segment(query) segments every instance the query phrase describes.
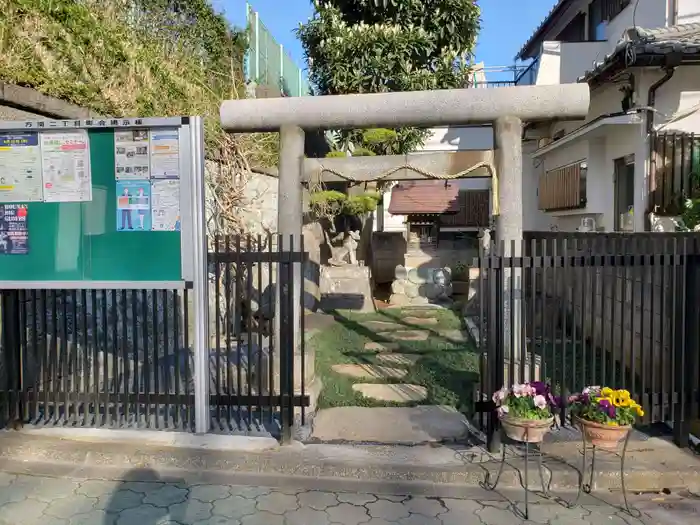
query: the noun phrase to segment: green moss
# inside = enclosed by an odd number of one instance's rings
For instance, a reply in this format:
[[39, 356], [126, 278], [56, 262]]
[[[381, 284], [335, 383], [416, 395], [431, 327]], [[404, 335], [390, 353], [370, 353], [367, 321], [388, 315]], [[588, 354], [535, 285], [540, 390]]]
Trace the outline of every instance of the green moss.
[[[217, 155], [226, 137], [219, 125], [219, 109], [222, 99], [244, 98], [243, 59], [247, 44], [245, 32], [231, 27], [224, 17], [216, 12], [207, 0], [138, 0], [131, 2], [120, 0], [0, 0], [0, 81], [31, 87], [43, 93], [90, 109], [99, 114], [122, 116], [144, 116], [204, 115], [206, 124], [206, 141], [209, 154]], [[250, 142], [245, 149], [251, 153], [249, 160], [254, 163], [267, 164], [274, 160], [276, 147], [269, 139], [256, 136], [260, 151]]]
[[[343, 406], [400, 406], [396, 403], [381, 403], [363, 397], [351, 389], [353, 384], [363, 382], [411, 383], [425, 386], [429, 396], [421, 404], [449, 405], [465, 412], [472, 410], [474, 389], [479, 377], [478, 354], [472, 342], [458, 343], [439, 335], [441, 331], [461, 328], [461, 322], [457, 313], [448, 310], [436, 311], [434, 317], [438, 318], [438, 325], [426, 327], [407, 324], [401, 319], [401, 311], [387, 310], [372, 314], [359, 314], [336, 311], [336, 323], [316, 335], [308, 344], [314, 346], [316, 371], [323, 381], [323, 388], [319, 400], [319, 408]], [[359, 380], [333, 372], [332, 367], [337, 364], [384, 364], [377, 360], [377, 353], [364, 351], [364, 344], [371, 341], [384, 341], [374, 330], [365, 327], [364, 323], [374, 320], [388, 321], [406, 325], [406, 329], [426, 329], [431, 333], [426, 341], [409, 341], [401, 342], [400, 352], [421, 355], [416, 363], [407, 367], [408, 373], [403, 379]]]

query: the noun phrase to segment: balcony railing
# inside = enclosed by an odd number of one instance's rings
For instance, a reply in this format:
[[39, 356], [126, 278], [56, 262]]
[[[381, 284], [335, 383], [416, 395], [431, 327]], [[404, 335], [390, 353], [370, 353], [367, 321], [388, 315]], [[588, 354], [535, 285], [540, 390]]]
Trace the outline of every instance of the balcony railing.
[[491, 81], [477, 82], [471, 87], [480, 88], [484, 88], [505, 87], [514, 86], [516, 81]]
[[537, 57], [524, 69], [518, 75], [515, 80], [515, 85], [535, 85], [536, 81], [539, 64], [540, 59]]

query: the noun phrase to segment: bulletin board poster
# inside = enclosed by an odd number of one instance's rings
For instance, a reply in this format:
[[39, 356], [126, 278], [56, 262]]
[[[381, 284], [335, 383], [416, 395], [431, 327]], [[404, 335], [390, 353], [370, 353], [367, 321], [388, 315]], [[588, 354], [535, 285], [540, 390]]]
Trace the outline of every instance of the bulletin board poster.
[[28, 215], [26, 205], [14, 204], [0, 204], [0, 254], [5, 255], [25, 255], [29, 253], [29, 249], [27, 221]]
[[39, 141], [39, 136], [35, 131], [26, 133], [0, 133], [0, 202], [8, 203], [17, 202], [38, 202], [43, 200], [41, 165], [41, 151]]
[[83, 202], [92, 200], [92, 183], [90, 167], [90, 151], [88, 135], [86, 130], [74, 130], [72, 131], [50, 132], [42, 132], [40, 136], [42, 159], [42, 173], [44, 196], [44, 202]]
[[[164, 128], [153, 130], [136, 129], [114, 132], [116, 196], [118, 201], [117, 214], [117, 232], [163, 231], [180, 231], [180, 149], [178, 128]], [[124, 184], [131, 181], [135, 184]]]
[[149, 180], [121, 180], [116, 183], [117, 217], [117, 230], [122, 232], [127, 231], [151, 231], [151, 184]]
[[149, 153], [150, 147], [149, 134], [148, 130], [143, 130], [135, 129], [137, 130], [115, 131], [114, 137], [115, 141], [115, 176], [116, 180], [141, 180], [150, 178], [150, 170]]

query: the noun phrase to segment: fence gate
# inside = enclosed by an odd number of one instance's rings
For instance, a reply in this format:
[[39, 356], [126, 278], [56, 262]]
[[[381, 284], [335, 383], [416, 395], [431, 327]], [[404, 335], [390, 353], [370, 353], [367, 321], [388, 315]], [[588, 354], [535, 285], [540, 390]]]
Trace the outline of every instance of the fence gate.
[[214, 237], [209, 258], [213, 280], [210, 294], [213, 299], [210, 365], [210, 401], [214, 431], [266, 431], [281, 435], [283, 440], [289, 440], [293, 423], [305, 423], [305, 408], [309, 406], [304, 379], [305, 361], [302, 288], [301, 275], [294, 276], [304, 259], [303, 244], [295, 247], [293, 237], [285, 238], [280, 235], [237, 236], [226, 235]]
[[642, 424], [667, 423], [672, 424], [675, 443], [687, 447], [690, 421], [700, 418], [700, 360], [698, 356], [700, 341], [700, 233], [591, 234], [587, 233], [527, 232], [523, 243], [509, 245], [493, 243], [476, 261], [480, 269], [479, 350], [482, 357], [480, 410], [488, 416], [481, 420], [490, 442], [496, 435], [497, 422], [490, 399], [490, 394], [505, 384], [534, 380], [548, 381], [564, 402], [560, 423], [566, 424], [566, 397], [590, 385], [609, 385], [615, 388], [627, 388], [646, 411]]

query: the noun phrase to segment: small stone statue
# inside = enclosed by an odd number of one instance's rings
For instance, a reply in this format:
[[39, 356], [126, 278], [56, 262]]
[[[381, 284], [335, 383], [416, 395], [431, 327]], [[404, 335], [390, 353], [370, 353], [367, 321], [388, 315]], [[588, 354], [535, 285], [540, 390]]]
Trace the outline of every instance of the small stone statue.
[[342, 246], [336, 248], [332, 248], [333, 253], [333, 257], [329, 259], [329, 264], [333, 266], [353, 265], [357, 265], [357, 248], [359, 244], [360, 236], [359, 231], [350, 231], [337, 235], [331, 242], [336, 242], [342, 238]]

